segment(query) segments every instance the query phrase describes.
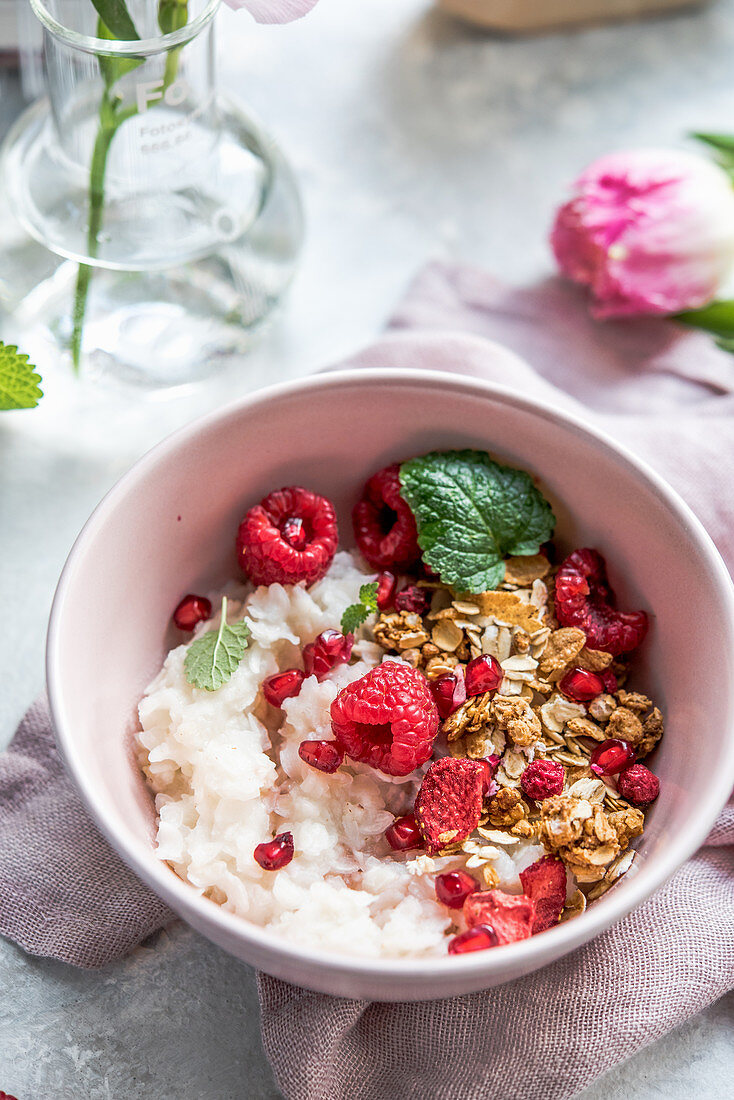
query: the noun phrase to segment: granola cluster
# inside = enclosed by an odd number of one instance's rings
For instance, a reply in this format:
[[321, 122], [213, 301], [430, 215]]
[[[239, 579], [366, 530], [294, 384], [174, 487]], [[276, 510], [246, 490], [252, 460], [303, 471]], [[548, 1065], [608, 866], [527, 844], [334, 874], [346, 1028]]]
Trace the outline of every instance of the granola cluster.
[[[431, 594], [426, 612], [394, 611], [379, 614], [371, 635], [384, 652], [421, 669], [430, 681], [450, 673], [461, 676], [470, 661], [487, 654], [500, 663], [502, 679], [497, 690], [471, 696], [443, 721], [442, 730], [451, 757], [498, 761], [477, 830], [460, 844], [448, 842], [441, 855], [466, 854], [468, 867], [478, 868], [489, 889], [499, 880], [492, 864], [499, 851], [494, 845], [532, 840], [563, 861], [580, 887], [567, 904], [563, 919], [576, 915], [627, 871], [635, 854], [629, 842], [643, 833], [644, 813], [620, 796], [613, 776], [596, 775], [590, 766], [592, 752], [611, 738], [628, 743], [640, 761], [650, 753], [663, 734], [663, 714], [646, 695], [626, 690], [627, 665], [607, 651], [589, 647], [583, 629], [558, 625], [549, 591], [555, 570], [541, 554], [507, 559], [504, 582], [498, 589], [466, 597], [437, 581], [417, 582]], [[564, 767], [563, 793], [536, 802], [522, 794], [522, 774], [532, 761], [546, 759]], [[598, 674], [610, 670], [615, 691], [604, 691], [585, 704], [568, 697], [559, 686], [568, 674], [579, 669]]]

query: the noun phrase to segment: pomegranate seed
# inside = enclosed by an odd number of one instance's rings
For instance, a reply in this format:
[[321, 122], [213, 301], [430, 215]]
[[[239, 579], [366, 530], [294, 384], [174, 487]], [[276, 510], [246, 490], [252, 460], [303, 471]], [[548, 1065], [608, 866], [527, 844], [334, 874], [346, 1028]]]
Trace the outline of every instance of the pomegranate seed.
[[290, 669], [277, 673], [263, 681], [262, 687], [264, 696], [268, 703], [275, 707], [281, 707], [285, 699], [298, 695], [302, 684], [305, 678], [305, 673], [298, 669]]
[[442, 873], [435, 878], [435, 892], [438, 901], [452, 909], [461, 909], [466, 898], [471, 894], [479, 890], [479, 884], [472, 876], [463, 871]]
[[497, 934], [491, 926], [487, 924], [476, 925], [464, 932], [454, 937], [449, 941], [448, 954], [459, 954], [483, 950], [496, 946], [499, 942]]
[[289, 517], [281, 524], [281, 532], [286, 542], [294, 549], [298, 551], [304, 550], [308, 541], [308, 536], [302, 517]]
[[600, 676], [593, 672], [585, 669], [574, 668], [561, 679], [559, 685], [560, 691], [569, 698], [580, 703], [589, 701], [604, 692], [605, 685]]
[[397, 576], [393, 573], [389, 571], [382, 571], [378, 578], [378, 584], [376, 598], [377, 606], [380, 611], [387, 611], [393, 606], [397, 585]]
[[178, 604], [173, 614], [173, 621], [179, 629], [189, 632], [193, 631], [198, 623], [208, 620], [211, 615], [212, 607], [211, 603], [207, 598], [188, 593]]
[[476, 760], [482, 766], [484, 773], [482, 780], [482, 792], [485, 796], [490, 793], [496, 771], [499, 765], [500, 758], [497, 754], [493, 754], [484, 759]]
[[499, 662], [492, 655], [483, 655], [470, 661], [467, 666], [465, 676], [467, 696], [474, 696], [496, 690], [501, 684], [504, 674]]
[[397, 611], [406, 611], [419, 614], [423, 614], [428, 611], [431, 601], [431, 597], [429, 591], [416, 585], [411, 585], [399, 592], [395, 598], [395, 606]]
[[335, 741], [315, 740], [308, 740], [301, 743], [299, 747], [299, 755], [303, 761], [320, 771], [331, 774], [335, 772], [344, 761], [344, 752]]
[[273, 840], [257, 845], [253, 854], [256, 861], [263, 869], [270, 871], [278, 870], [290, 863], [294, 854], [294, 845], [292, 833], [285, 832], [276, 836]]
[[320, 682], [334, 666], [349, 661], [354, 640], [352, 634], [347, 636], [336, 630], [330, 629], [321, 633], [315, 640], [304, 647], [302, 653], [306, 675], [315, 675]]
[[412, 813], [396, 819], [385, 831], [385, 836], [392, 849], [398, 851], [404, 851], [425, 846], [415, 817]]
[[464, 678], [453, 673], [447, 673], [428, 683], [441, 718], [445, 719], [466, 701], [466, 687]]
[[614, 673], [608, 668], [600, 672], [599, 675], [603, 683], [605, 692], [613, 694], [617, 691], [618, 687], [617, 679]]
[[607, 739], [592, 752], [590, 759], [590, 768], [596, 775], [612, 775], [617, 774], [633, 764], [637, 758], [633, 749], [627, 742], [617, 739]]

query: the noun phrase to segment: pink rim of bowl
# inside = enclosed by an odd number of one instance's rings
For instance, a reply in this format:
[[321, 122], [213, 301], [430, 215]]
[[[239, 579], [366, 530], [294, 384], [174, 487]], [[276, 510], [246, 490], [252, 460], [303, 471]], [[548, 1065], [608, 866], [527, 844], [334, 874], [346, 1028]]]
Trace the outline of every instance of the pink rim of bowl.
[[[399, 404], [401, 392], [421, 390], [427, 400], [484, 402], [535, 422], [561, 431], [639, 485], [668, 514], [686, 546], [695, 552], [695, 567], [720, 608], [725, 637], [718, 638], [724, 653], [734, 648], [734, 589], [724, 564], [707, 533], [686, 504], [651, 468], [602, 433], [587, 427], [579, 419], [520, 396], [504, 387], [440, 371], [373, 368], [327, 373], [261, 390], [174, 433], [141, 458], [103, 499], [76, 540], [60, 578], [50, 618], [47, 649], [47, 684], [58, 746], [92, 819], [132, 870], [183, 919], [232, 954], [283, 979], [337, 995], [388, 1000], [424, 999], [474, 991], [516, 978], [567, 954], [614, 924], [648, 898], [703, 843], [734, 782], [734, 737], [724, 739], [712, 768], [706, 795], [689, 815], [687, 831], [645, 861], [641, 872], [628, 877], [579, 917], [531, 939], [489, 951], [463, 956], [409, 959], [378, 959], [337, 955], [293, 945], [200, 896], [155, 856], [152, 832], [144, 839], [111, 814], [107, 795], [97, 786], [73, 727], [71, 690], [66, 690], [63, 655], [69, 594], [82, 577], [88, 553], [121, 504], [154, 477], [161, 464], [179, 453], [204, 451], [215, 427], [218, 433], [289, 401], [354, 400], [360, 390], [365, 401], [370, 391]], [[734, 724], [734, 676], [723, 684], [723, 707], [729, 732]], [[466, 446], [472, 443], [438, 439], [435, 446]], [[492, 431], [489, 427], [485, 446], [492, 451]], [[254, 499], [244, 485], [245, 504]], [[387, 444], [394, 458], [397, 444]], [[520, 466], [522, 459], [507, 457]]]

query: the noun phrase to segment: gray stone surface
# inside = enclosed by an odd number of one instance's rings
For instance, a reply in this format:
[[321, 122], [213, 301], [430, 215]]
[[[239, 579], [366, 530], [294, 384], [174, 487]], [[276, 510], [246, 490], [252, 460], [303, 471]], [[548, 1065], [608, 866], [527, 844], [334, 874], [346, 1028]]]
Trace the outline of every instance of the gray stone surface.
[[[42, 406], [32, 413], [0, 414], [0, 605], [3, 611], [0, 639], [0, 746], [6, 743], [25, 707], [42, 687], [44, 631], [55, 581], [74, 537], [98, 499], [139, 453], [170, 429], [228, 398], [270, 380], [303, 374], [360, 346], [377, 332], [417, 268], [429, 257], [466, 258], [517, 282], [534, 279], [551, 269], [545, 238], [551, 212], [572, 175], [593, 155], [625, 144], [678, 142], [688, 128], [733, 129], [734, 0], [723, 0], [701, 11], [644, 23], [515, 41], [484, 37], [430, 11], [426, 0], [323, 0], [307, 21], [284, 28], [252, 28], [244, 15], [221, 12], [220, 78], [268, 120], [300, 172], [310, 229], [303, 264], [287, 308], [239, 370], [177, 398], [148, 400], [119, 393], [78, 391], [39, 344], [38, 359], [47, 392]], [[174, 1098], [261, 1100], [279, 1096], [261, 1052], [253, 973], [180, 925], [116, 965], [94, 975], [26, 956], [11, 944], [0, 941], [0, 1088], [26, 1100]], [[728, 998], [607, 1075], [583, 1094], [585, 1100], [682, 1098], [693, 1091], [712, 1100], [731, 1096], [733, 999]], [[15, 84], [5, 71], [0, 73], [0, 123], [18, 109]]]

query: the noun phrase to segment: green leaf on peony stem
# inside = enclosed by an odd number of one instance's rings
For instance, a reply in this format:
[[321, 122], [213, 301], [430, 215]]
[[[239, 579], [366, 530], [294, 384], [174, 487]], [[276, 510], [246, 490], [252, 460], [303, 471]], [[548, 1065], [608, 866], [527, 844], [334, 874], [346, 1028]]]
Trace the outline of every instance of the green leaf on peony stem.
[[721, 300], [712, 302], [700, 309], [686, 311], [675, 315], [674, 319], [687, 326], [700, 329], [710, 333], [715, 337], [718, 346], [729, 353], [734, 353], [734, 300]]
[[702, 132], [694, 132], [689, 136], [706, 145], [716, 153], [717, 164], [734, 179], [734, 135], [708, 133]]

